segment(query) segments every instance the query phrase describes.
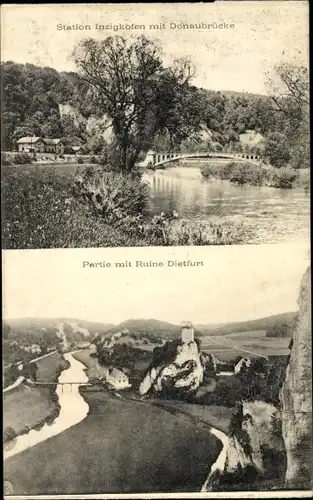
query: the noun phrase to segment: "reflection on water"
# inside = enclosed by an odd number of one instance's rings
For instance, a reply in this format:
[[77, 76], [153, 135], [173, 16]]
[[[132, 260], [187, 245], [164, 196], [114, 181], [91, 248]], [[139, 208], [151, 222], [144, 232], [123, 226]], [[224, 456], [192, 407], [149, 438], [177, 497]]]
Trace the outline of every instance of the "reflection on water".
[[63, 355], [70, 363], [70, 367], [62, 372], [59, 377], [56, 392], [58, 396], [58, 400], [60, 405], [60, 410], [59, 414], [51, 425], [46, 424], [39, 430], [32, 429], [26, 434], [18, 436], [12, 448], [4, 451], [4, 458], [8, 458], [41, 442], [51, 437], [56, 435], [74, 425], [78, 423], [86, 417], [89, 409], [88, 405], [80, 394], [78, 384], [70, 385], [71, 382], [78, 382], [82, 384], [88, 382], [88, 378], [84, 371], [85, 366], [74, 358], [68, 353]]
[[309, 193], [302, 188], [288, 189], [280, 189], [265, 187], [247, 186], [238, 186], [225, 181], [203, 179], [199, 168], [193, 167], [175, 167], [165, 170], [147, 171], [142, 178], [149, 183], [152, 191], [152, 199], [151, 214], [158, 214], [163, 211], [167, 213], [176, 210], [182, 218], [202, 220], [218, 220], [221, 216], [225, 220], [240, 222], [253, 228], [253, 242], [280, 242], [307, 238], [309, 229]]

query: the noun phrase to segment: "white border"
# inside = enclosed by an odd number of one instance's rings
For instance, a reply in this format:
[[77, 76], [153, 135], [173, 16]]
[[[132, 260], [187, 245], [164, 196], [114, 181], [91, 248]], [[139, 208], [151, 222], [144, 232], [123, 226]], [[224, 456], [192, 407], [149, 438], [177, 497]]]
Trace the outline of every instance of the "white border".
[[282, 498], [309, 498], [313, 497], [313, 491], [309, 490], [288, 490], [284, 491], [280, 490], [270, 492], [264, 491], [230, 491], [219, 492], [183, 493], [167, 493], [160, 494], [156, 493], [120, 494], [104, 494], [72, 495], [35, 495], [21, 496], [7, 495], [3, 499], [14, 500], [83, 500], [92, 499], [96, 500], [107, 499], [146, 499], [171, 498], [186, 499], [193, 498], [197, 499], [204, 498]]

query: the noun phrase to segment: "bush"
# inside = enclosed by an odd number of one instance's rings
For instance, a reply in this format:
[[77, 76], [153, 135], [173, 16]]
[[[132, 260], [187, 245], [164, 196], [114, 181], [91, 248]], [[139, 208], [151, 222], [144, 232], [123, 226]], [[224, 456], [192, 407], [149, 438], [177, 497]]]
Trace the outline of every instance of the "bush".
[[1, 153], [1, 166], [5, 166], [12, 165], [13, 163], [13, 157], [5, 153]]
[[88, 201], [96, 214], [102, 217], [109, 223], [116, 223], [120, 221], [124, 221], [125, 217], [142, 215], [148, 206], [150, 192], [147, 184], [143, 183], [135, 174], [125, 174], [110, 172], [106, 172], [101, 169], [87, 169], [77, 174], [75, 179], [76, 191], [77, 196]]
[[31, 164], [32, 162], [32, 158], [29, 154], [25, 153], [20, 153], [14, 156], [14, 164], [21, 165], [27, 164]]
[[16, 431], [10, 426], [8, 426], [4, 428], [4, 442], [7, 442], [12, 440], [17, 436]]
[[84, 163], [84, 159], [80, 156], [78, 156], [77, 159], [77, 163], [79, 164], [83, 164]]
[[289, 166], [278, 168], [252, 164], [247, 162], [231, 162], [224, 166], [212, 165], [206, 165], [201, 168], [201, 173], [204, 178], [208, 179], [212, 177], [223, 180], [228, 180], [239, 185], [243, 185], [247, 184], [255, 186], [266, 186], [278, 188], [292, 188], [294, 182], [298, 177], [297, 171]]
[[[124, 180], [120, 178], [121, 174], [103, 171], [102, 167], [90, 166], [78, 167], [75, 187], [73, 191], [73, 174], [68, 167], [41, 167], [41, 175], [37, 176], [36, 167], [30, 166], [22, 169], [7, 167], [3, 169], [2, 182], [3, 205], [6, 215], [3, 227], [3, 246], [7, 249], [103, 247], [137, 246], [230, 244], [242, 241], [244, 236], [243, 227], [229, 222], [221, 223], [216, 222], [200, 223], [179, 220], [172, 214], [161, 214], [150, 219], [144, 214], [149, 199], [149, 188], [142, 183], [139, 174], [135, 172], [132, 176], [126, 176]], [[112, 189], [109, 198], [101, 203], [99, 212], [93, 201], [92, 185], [100, 169], [101, 173], [100, 178], [114, 177], [107, 183]], [[83, 196], [83, 187], [87, 188]], [[134, 211], [130, 215], [127, 211]]]
[[285, 167], [282, 167], [278, 169], [271, 169], [270, 174], [271, 172], [270, 185], [272, 187], [290, 189], [293, 187], [293, 183], [298, 177], [297, 171], [289, 166]]

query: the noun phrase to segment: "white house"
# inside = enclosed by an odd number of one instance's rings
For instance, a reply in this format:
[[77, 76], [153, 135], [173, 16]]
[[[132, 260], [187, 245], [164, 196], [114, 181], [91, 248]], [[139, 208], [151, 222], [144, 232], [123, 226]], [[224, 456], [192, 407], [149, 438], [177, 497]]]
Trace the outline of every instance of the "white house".
[[239, 137], [240, 143], [248, 148], [252, 148], [258, 145], [264, 141], [264, 139], [263, 135], [258, 132], [254, 130], [246, 130], [245, 133], [239, 135]]
[[60, 138], [53, 139], [43, 138], [43, 141], [45, 145], [45, 152], [49, 152], [57, 154], [63, 154], [64, 152], [64, 146]]
[[219, 376], [232, 376], [241, 372], [241, 370], [245, 367], [249, 367], [251, 364], [251, 360], [248, 358], [241, 358], [235, 363], [219, 362], [217, 366], [217, 372]]
[[248, 358], [241, 358], [234, 366], [234, 371], [237, 375], [241, 371], [243, 367], [249, 367], [251, 364], [251, 360]]
[[36, 152], [45, 152], [45, 144], [42, 138], [40, 137], [32, 136], [34, 137], [26, 137], [20, 138], [17, 142], [18, 153], [19, 152], [23, 152], [27, 153]]
[[64, 154], [64, 146], [60, 138], [53, 139], [34, 136], [32, 137], [26, 137], [20, 138], [17, 142], [18, 152], [32, 153], [35, 152], [47, 153]]
[[23, 350], [30, 353], [35, 354], [39, 354], [41, 353], [41, 349], [39, 345], [37, 344], [31, 344], [33, 345], [23, 346]]
[[107, 369], [105, 378], [107, 383], [112, 386], [115, 390], [120, 390], [125, 389], [131, 387], [131, 385], [127, 376], [120, 370], [114, 367], [111, 367]]

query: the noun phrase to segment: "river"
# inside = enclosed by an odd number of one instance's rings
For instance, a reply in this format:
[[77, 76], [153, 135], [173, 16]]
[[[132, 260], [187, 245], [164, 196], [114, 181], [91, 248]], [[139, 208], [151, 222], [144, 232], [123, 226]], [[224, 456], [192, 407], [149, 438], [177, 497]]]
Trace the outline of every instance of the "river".
[[89, 407], [79, 392], [79, 385], [65, 385], [74, 381], [83, 384], [89, 381], [85, 371], [86, 367], [80, 362], [73, 358], [69, 352], [63, 355], [65, 359], [70, 362], [70, 367], [63, 371], [58, 378], [58, 384], [56, 390], [60, 406], [60, 411], [58, 415], [51, 425], [46, 424], [38, 430], [32, 429], [26, 434], [18, 436], [15, 440], [14, 446], [8, 447], [10, 449], [4, 450], [4, 459], [11, 457], [43, 441], [56, 435], [78, 423], [86, 417], [88, 413]]
[[[198, 492], [202, 487], [210, 490], [211, 475], [216, 471], [224, 469], [228, 439], [224, 433], [211, 427], [192, 420], [186, 415], [179, 413], [172, 415], [149, 404], [144, 404], [126, 399], [123, 401], [110, 397], [105, 400], [106, 426], [102, 425], [104, 413], [97, 411], [87, 418], [89, 406], [79, 392], [79, 384], [70, 387], [65, 384], [75, 381], [83, 385], [88, 381], [83, 364], [68, 353], [63, 356], [70, 362], [70, 367], [62, 372], [58, 380], [57, 390], [60, 406], [60, 413], [51, 425], [45, 425], [39, 430], [33, 430], [16, 438], [14, 447], [4, 451], [4, 459], [19, 455], [6, 463], [5, 470], [5, 487], [17, 494], [34, 493], [38, 494], [74, 492], [84, 492], [131, 491], [138, 490], [148, 491], [162, 490], [167, 486], [170, 492], [173, 485], [182, 485], [189, 491], [192, 484]], [[160, 440], [159, 432], [154, 432], [154, 426], [161, 427], [166, 439]], [[186, 467], [192, 457], [193, 467], [186, 472]], [[152, 445], [153, 439], [158, 442], [158, 453], [154, 453], [156, 442]], [[43, 442], [54, 436], [53, 441], [45, 446]], [[90, 393], [88, 397], [94, 396], [98, 398], [97, 393]], [[65, 439], [59, 434], [66, 430]], [[101, 491], [98, 487], [95, 482], [101, 483]], [[222, 445], [217, 453], [219, 441]], [[82, 476], [82, 466], [86, 469]], [[21, 452], [30, 449], [26, 454]]]
[[151, 214], [168, 213], [176, 210], [181, 218], [203, 221], [208, 220], [226, 220], [244, 224], [247, 228], [248, 237], [246, 243], [275, 243], [307, 239], [309, 231], [309, 192], [302, 188], [282, 189], [244, 185], [238, 186], [227, 181], [216, 180], [212, 179], [206, 180], [202, 176], [199, 168], [195, 166], [185, 167], [178, 166], [163, 170], [145, 171], [143, 178], [151, 186], [152, 196]]

